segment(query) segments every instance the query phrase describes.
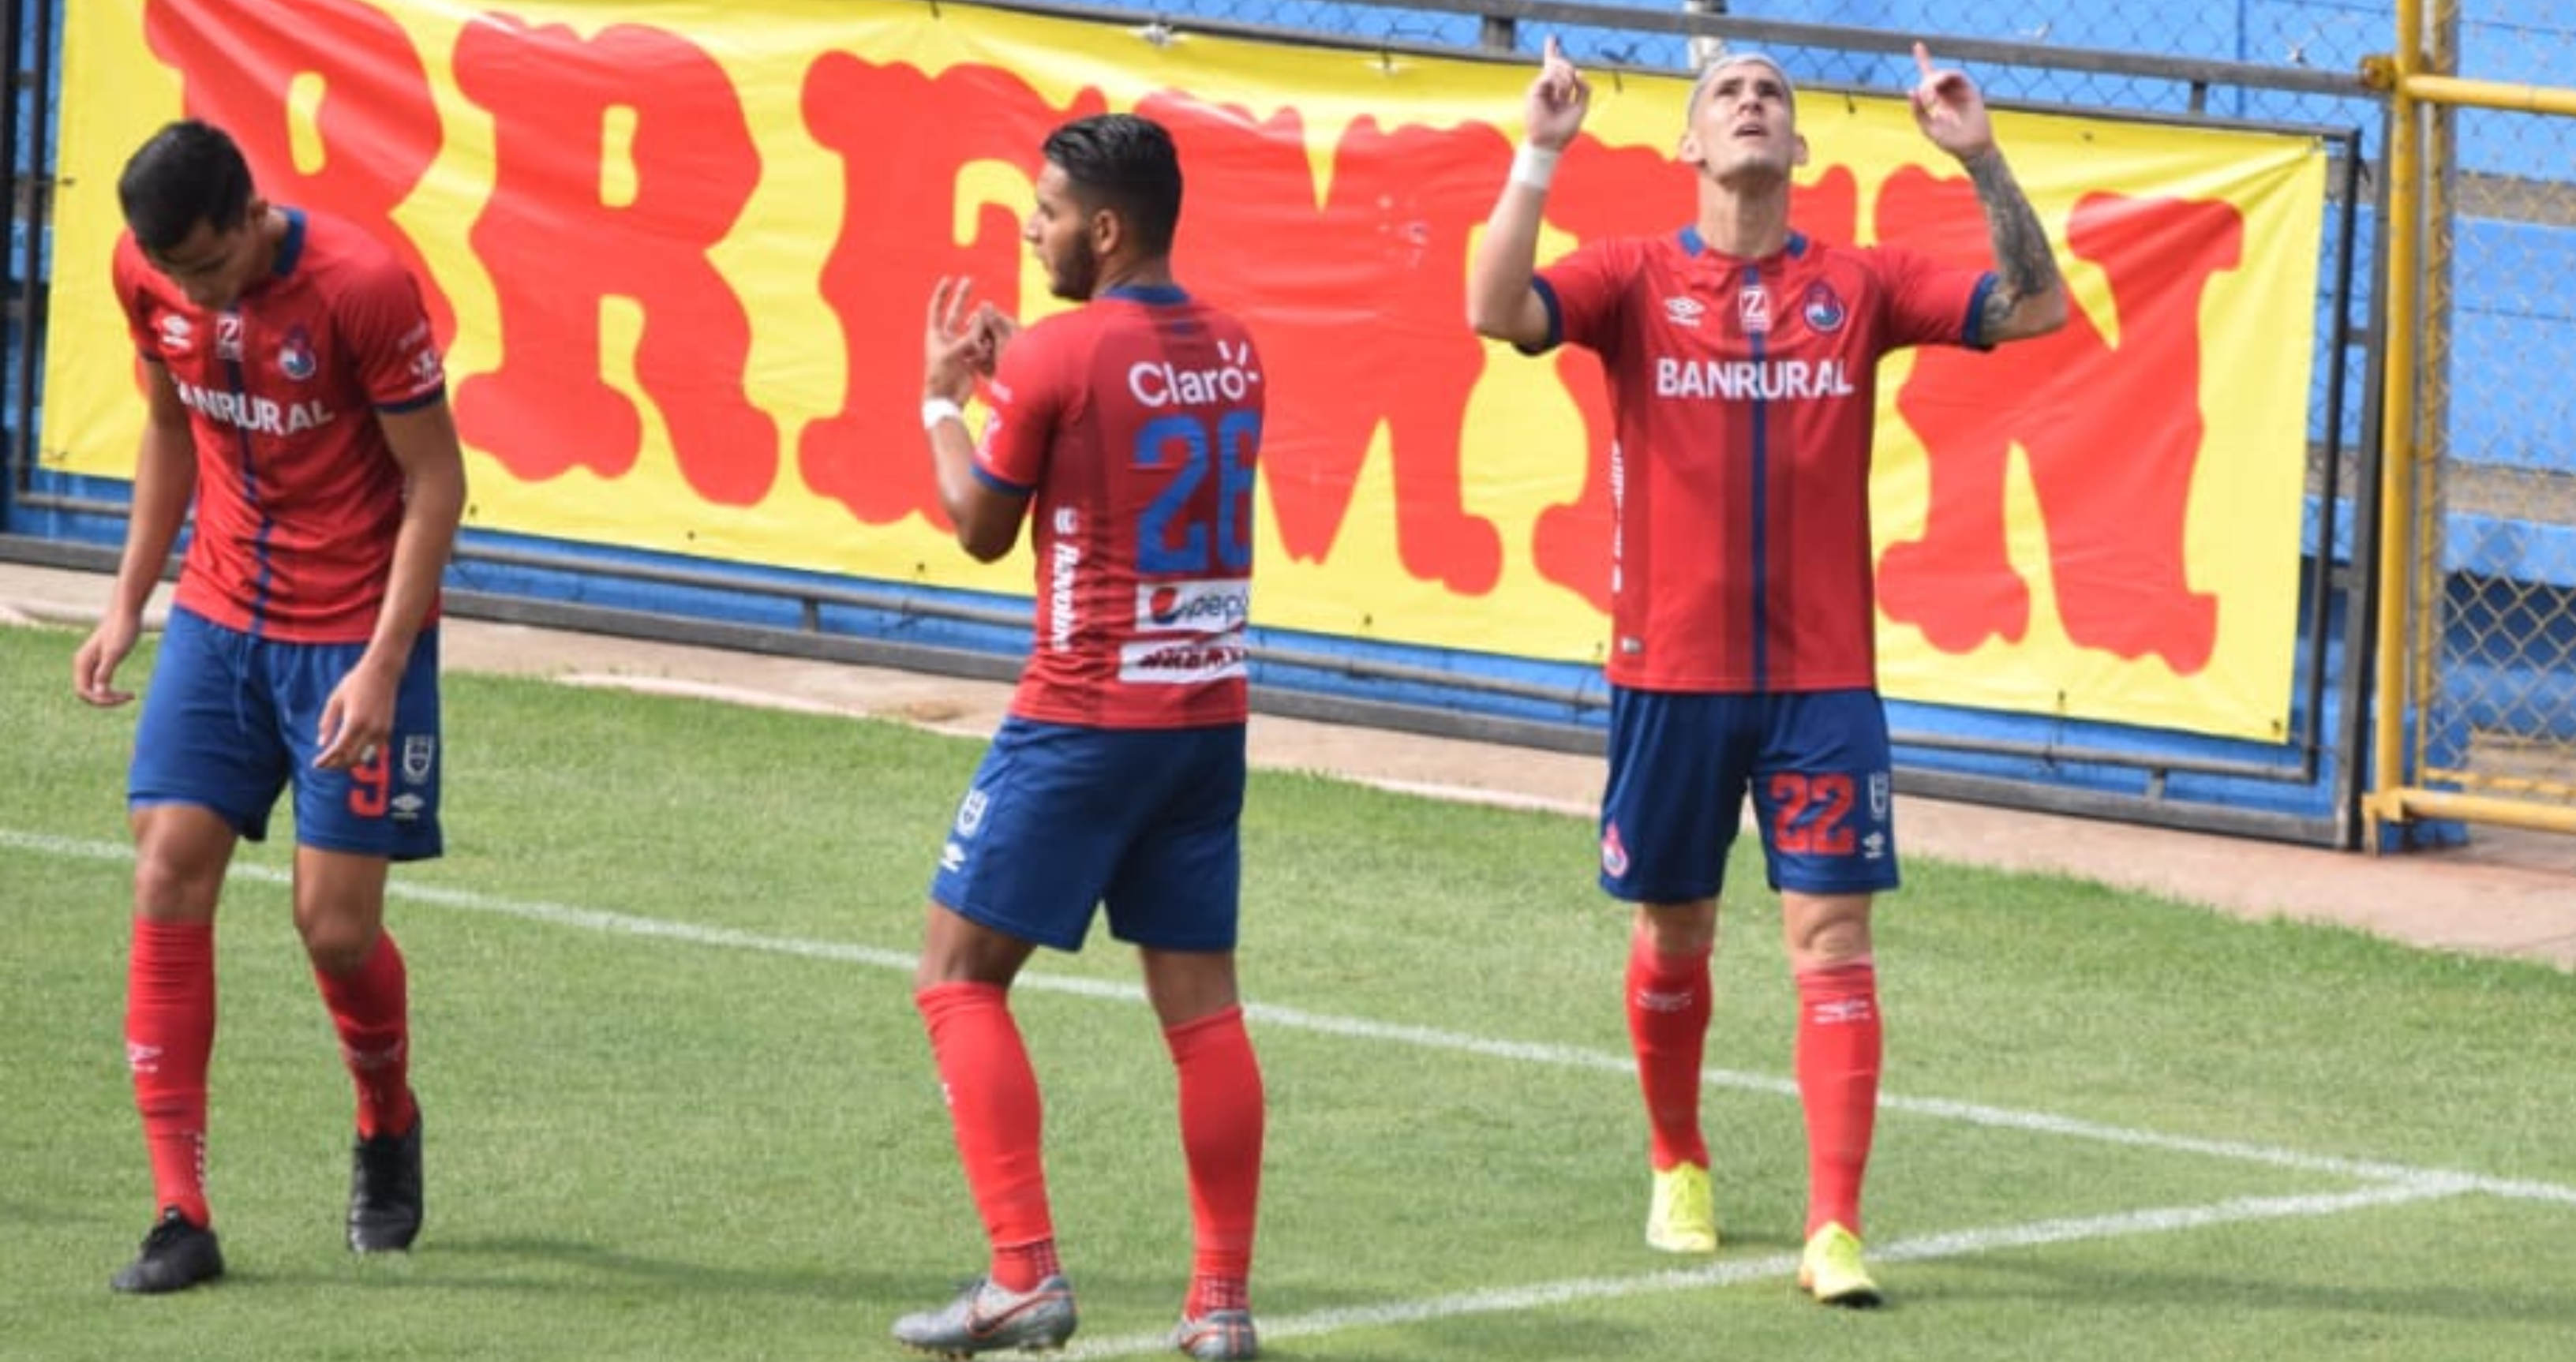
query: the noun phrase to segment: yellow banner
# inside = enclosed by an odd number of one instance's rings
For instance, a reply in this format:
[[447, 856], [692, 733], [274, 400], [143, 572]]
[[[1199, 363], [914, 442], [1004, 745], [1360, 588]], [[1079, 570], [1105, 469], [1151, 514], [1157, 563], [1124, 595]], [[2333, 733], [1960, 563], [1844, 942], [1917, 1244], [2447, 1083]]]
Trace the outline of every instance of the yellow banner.
[[[917, 424], [923, 314], [933, 279], [963, 273], [1028, 320], [1058, 305], [1018, 238], [1047, 130], [1106, 108], [1144, 112], [1174, 129], [1189, 185], [1176, 262], [1183, 284], [1251, 321], [1275, 396], [1261, 462], [1256, 624], [1333, 636], [1551, 660], [1598, 660], [1606, 632], [1608, 414], [1596, 363], [1577, 351], [1535, 361], [1477, 340], [1463, 323], [1466, 259], [1508, 165], [1530, 67], [1234, 41], [942, 4], [767, 0], [760, 4], [304, 0], [86, 0], [70, 14], [43, 461], [64, 472], [128, 477], [140, 420], [129, 349], [106, 284], [122, 158], [164, 120], [193, 113], [233, 130], [271, 199], [346, 216], [396, 244], [430, 292], [472, 467], [472, 527], [888, 581], [1027, 594], [1029, 564], [973, 565], [947, 536]], [[1933, 350], [1896, 356], [1883, 376], [1878, 477], [1883, 673], [1896, 697], [2271, 739], [2286, 732], [2324, 160], [2312, 139], [1998, 113], [1998, 132], [2068, 268], [2080, 314], [2061, 335], [1987, 356]], [[1826, 240], [1902, 240], [1965, 262], [1987, 259], [1982, 220], [1958, 167], [1924, 142], [1899, 98], [1803, 99], [1814, 160], [1798, 193], [1797, 226]], [[1597, 234], [1677, 229], [1692, 211], [1688, 172], [1671, 162], [1687, 83], [1636, 77], [1598, 83], [1591, 122], [1559, 171], [1542, 259]]]

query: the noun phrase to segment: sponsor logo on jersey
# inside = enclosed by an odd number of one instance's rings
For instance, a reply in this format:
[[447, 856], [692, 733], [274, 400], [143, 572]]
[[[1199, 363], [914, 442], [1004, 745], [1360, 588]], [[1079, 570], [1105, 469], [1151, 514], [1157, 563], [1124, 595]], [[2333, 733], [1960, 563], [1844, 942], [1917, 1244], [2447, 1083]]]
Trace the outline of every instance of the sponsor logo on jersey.
[[1176, 632], [1211, 634], [1238, 632], [1248, 619], [1249, 581], [1241, 579], [1148, 583], [1138, 585], [1136, 630], [1141, 633]]
[[1766, 287], [1756, 283], [1747, 285], [1739, 291], [1737, 301], [1738, 320], [1741, 331], [1748, 336], [1765, 336], [1772, 330], [1772, 314], [1770, 294]]
[[1856, 393], [1843, 360], [1767, 359], [1716, 360], [1660, 357], [1655, 362], [1655, 396], [1667, 399], [1694, 399], [1790, 401], [1818, 400], [1850, 396]]
[[164, 312], [156, 319], [159, 346], [166, 355], [181, 356], [193, 353], [195, 346], [195, 327], [186, 316], [171, 312]]
[[215, 352], [218, 359], [239, 362], [244, 356], [244, 322], [238, 313], [226, 312], [216, 317], [216, 335]]
[[1201, 638], [1132, 640], [1120, 645], [1119, 681], [1130, 684], [1188, 685], [1236, 679], [1247, 675], [1245, 646], [1238, 635], [1226, 635]]
[[1142, 406], [1153, 409], [1177, 406], [1233, 405], [1241, 403], [1261, 380], [1249, 344], [1237, 346], [1220, 340], [1216, 364], [1198, 367], [1183, 367], [1165, 360], [1137, 362], [1128, 371], [1129, 394]]
[[203, 387], [172, 375], [173, 382], [182, 403], [211, 422], [261, 434], [280, 436], [297, 434], [321, 428], [336, 420], [336, 415], [321, 400], [282, 403], [274, 399]]
[[1059, 652], [1071, 650], [1077, 622], [1076, 602], [1078, 595], [1077, 586], [1082, 555], [1078, 544], [1059, 537], [1049, 550], [1049, 648]]
[[1674, 326], [1694, 330], [1699, 327], [1706, 310], [1705, 304], [1693, 296], [1669, 296], [1662, 301], [1667, 322]]
[[318, 371], [319, 365], [308, 330], [300, 325], [291, 329], [280, 344], [276, 361], [279, 371], [288, 378], [300, 382], [310, 379]]
[[1801, 302], [1801, 316], [1812, 331], [1823, 334], [1829, 334], [1840, 331], [1849, 319], [1849, 309], [1827, 282], [1817, 281], [1808, 285]]

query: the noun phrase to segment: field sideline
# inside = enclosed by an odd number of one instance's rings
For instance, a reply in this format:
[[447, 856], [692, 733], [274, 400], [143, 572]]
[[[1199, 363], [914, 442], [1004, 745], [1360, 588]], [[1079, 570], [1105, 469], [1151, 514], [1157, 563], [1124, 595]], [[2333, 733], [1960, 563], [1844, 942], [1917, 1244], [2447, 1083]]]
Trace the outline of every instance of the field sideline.
[[[2165, 1358], [2560, 1357], [2576, 1323], [2563, 1286], [2576, 1276], [2576, 1096], [2548, 1055], [2576, 1026], [2565, 975], [2533, 964], [2422, 954], [2334, 928], [2244, 922], [2072, 881], [1923, 864], [1884, 924], [1891, 1062], [1871, 1204], [1873, 1247], [1896, 1307], [1869, 1318], [1815, 1310], [1789, 1292], [1798, 1187], [1776, 922], [1758, 893], [1731, 912], [1709, 1099], [1729, 1246], [1700, 1265], [1643, 1250], [1639, 1123], [1615, 1009], [1616, 914], [1587, 894], [1580, 818], [1440, 804], [1310, 776], [1261, 773], [1248, 829], [1246, 976], [1276, 1115], [1257, 1301], [1271, 1357], [1540, 1359], [1701, 1350], [1833, 1358], [2062, 1356], [2119, 1330], [2120, 1353]], [[348, 1096], [288, 937], [277, 848], [248, 853], [227, 902], [216, 1100], [216, 1202], [235, 1276], [201, 1297], [134, 1303], [103, 1289], [142, 1226], [140, 1150], [115, 1051], [126, 857], [115, 795], [130, 720], [79, 715], [59, 680], [73, 635], [0, 629], [0, 697], [15, 716], [0, 807], [0, 892], [21, 937], [0, 966], [0, 1144], [15, 1175], [0, 1193], [0, 1268], [13, 1284], [0, 1357], [128, 1357], [183, 1343], [191, 1356], [894, 1357], [883, 1325], [975, 1268], [974, 1236], [905, 988], [929, 848], [978, 745], [885, 724], [465, 676], [452, 685], [451, 857], [396, 879], [395, 922], [415, 963], [432, 1178], [432, 1226], [411, 1261], [364, 1264], [332, 1250]], [[1158, 1355], [1182, 1253], [1167, 1078], [1124, 953], [1099, 940], [1080, 957], [1043, 956], [1019, 1003], [1049, 1095], [1050, 1167], [1085, 1324], [1073, 1356]]]

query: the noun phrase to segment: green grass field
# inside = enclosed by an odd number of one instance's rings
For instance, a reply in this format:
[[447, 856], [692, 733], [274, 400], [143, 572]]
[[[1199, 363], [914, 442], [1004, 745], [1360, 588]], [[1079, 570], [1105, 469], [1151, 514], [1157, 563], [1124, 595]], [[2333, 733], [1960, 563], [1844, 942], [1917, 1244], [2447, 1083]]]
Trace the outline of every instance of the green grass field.
[[[1244, 976], [1273, 1105], [1256, 1293], [1267, 1357], [1345, 1362], [1552, 1362], [1559, 1359], [2550, 1359], [2576, 1355], [2576, 980], [2540, 965], [2428, 955], [2339, 929], [2246, 922], [2081, 883], [1918, 861], [1879, 915], [1890, 1063], [1868, 1209], [1886, 1311], [1825, 1312], [1791, 1288], [1804, 1167], [1788, 1071], [1790, 992], [1757, 863], [1740, 859], [1720, 972], [1708, 1107], [1727, 1246], [1714, 1260], [1674, 1260], [1643, 1247], [1643, 1134], [1617, 1001], [1625, 916], [1594, 889], [1582, 820], [1443, 804], [1314, 777], [1258, 773], [1249, 798]], [[340, 1246], [351, 1094], [289, 923], [282, 842], [246, 848], [222, 913], [211, 1171], [230, 1276], [209, 1290], [144, 1300], [107, 1291], [153, 1212], [120, 1044], [129, 883], [121, 784], [134, 715], [84, 708], [68, 691], [71, 632], [0, 627], [0, 1359], [836, 1359], [899, 1356], [886, 1327], [981, 1268], [981, 1249], [907, 983], [931, 860], [979, 745], [894, 726], [468, 676], [449, 678], [448, 857], [397, 872], [391, 919], [412, 965], [417, 1082], [427, 1119], [430, 1222], [414, 1255], [357, 1261]], [[1061, 1244], [1084, 1311], [1075, 1357], [1158, 1356], [1185, 1281], [1187, 1224], [1167, 1063], [1125, 950], [1098, 936], [1082, 956], [1041, 955], [1017, 999], [1043, 1083]]]

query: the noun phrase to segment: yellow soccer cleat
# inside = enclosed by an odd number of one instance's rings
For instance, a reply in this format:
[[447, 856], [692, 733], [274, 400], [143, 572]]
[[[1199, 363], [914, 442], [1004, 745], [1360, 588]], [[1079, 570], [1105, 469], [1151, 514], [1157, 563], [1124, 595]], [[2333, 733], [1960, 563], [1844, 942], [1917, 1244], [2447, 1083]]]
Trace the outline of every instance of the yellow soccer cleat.
[[1821, 1304], [1854, 1308], [1871, 1308], [1882, 1304], [1881, 1292], [1864, 1267], [1862, 1240], [1838, 1223], [1828, 1223], [1811, 1236], [1804, 1248], [1797, 1283]]
[[1655, 1172], [1645, 1239], [1650, 1247], [1670, 1253], [1707, 1254], [1717, 1252], [1718, 1238], [1710, 1176], [1706, 1169], [1694, 1164], [1683, 1163]]

